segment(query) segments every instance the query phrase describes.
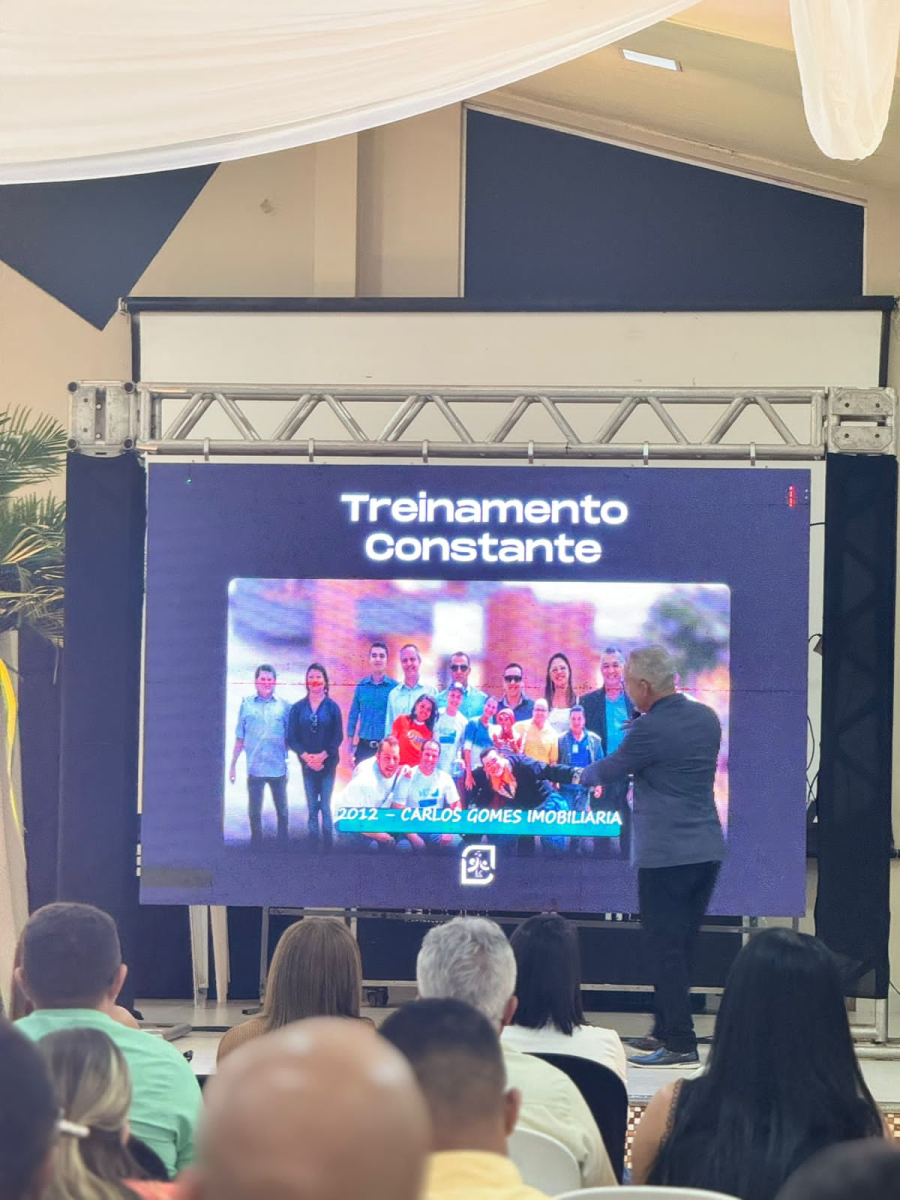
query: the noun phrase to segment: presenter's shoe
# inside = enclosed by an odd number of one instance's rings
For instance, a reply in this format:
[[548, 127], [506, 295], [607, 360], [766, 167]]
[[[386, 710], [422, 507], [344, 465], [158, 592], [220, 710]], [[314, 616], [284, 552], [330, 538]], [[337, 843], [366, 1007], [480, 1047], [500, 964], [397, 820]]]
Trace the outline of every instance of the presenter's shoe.
[[651, 1053], [663, 1048], [664, 1043], [651, 1035], [628, 1038], [622, 1038], [623, 1043], [630, 1048], [643, 1053]]
[[629, 1064], [637, 1067], [690, 1069], [692, 1067], [699, 1066], [699, 1057], [696, 1049], [689, 1052], [674, 1052], [665, 1047], [661, 1047], [655, 1051], [649, 1054], [629, 1058]]

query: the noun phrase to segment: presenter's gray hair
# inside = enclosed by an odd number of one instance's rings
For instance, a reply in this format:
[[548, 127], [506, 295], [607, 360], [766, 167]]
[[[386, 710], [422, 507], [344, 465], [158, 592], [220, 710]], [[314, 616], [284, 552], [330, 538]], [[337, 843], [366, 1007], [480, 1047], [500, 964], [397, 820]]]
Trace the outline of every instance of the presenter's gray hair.
[[656, 645], [633, 650], [629, 658], [629, 668], [632, 675], [647, 682], [654, 692], [663, 692], [673, 689], [675, 685], [676, 666], [672, 657], [664, 647]]
[[477, 917], [457, 917], [430, 930], [424, 939], [417, 960], [416, 971], [419, 996], [423, 999], [455, 999], [469, 1003], [486, 1017], [495, 1027], [499, 1027], [509, 1000], [515, 994], [516, 964], [512, 948], [501, 928], [489, 919]]

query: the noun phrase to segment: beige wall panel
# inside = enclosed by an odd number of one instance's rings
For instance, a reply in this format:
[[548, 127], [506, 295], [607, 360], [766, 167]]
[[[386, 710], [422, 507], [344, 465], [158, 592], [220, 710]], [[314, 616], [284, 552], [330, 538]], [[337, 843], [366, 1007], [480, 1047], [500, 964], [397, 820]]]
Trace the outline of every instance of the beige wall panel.
[[356, 292], [357, 246], [358, 142], [356, 134], [318, 144], [315, 149], [314, 236], [314, 262], [313, 295], [318, 296], [354, 296]]
[[359, 134], [358, 294], [364, 296], [454, 296], [459, 294], [459, 249], [462, 106], [455, 105], [420, 116]]
[[202, 296], [299, 296], [312, 294], [314, 277], [315, 187], [316, 148], [312, 146], [221, 164], [133, 289], [135, 295]]
[[44, 291], [4, 264], [0, 264], [0, 378], [3, 388], [2, 408], [24, 405], [36, 412], [49, 413], [63, 424], [67, 422], [68, 381], [81, 379], [130, 379], [130, 336], [128, 319], [122, 315], [113, 316], [103, 331], [98, 330]]

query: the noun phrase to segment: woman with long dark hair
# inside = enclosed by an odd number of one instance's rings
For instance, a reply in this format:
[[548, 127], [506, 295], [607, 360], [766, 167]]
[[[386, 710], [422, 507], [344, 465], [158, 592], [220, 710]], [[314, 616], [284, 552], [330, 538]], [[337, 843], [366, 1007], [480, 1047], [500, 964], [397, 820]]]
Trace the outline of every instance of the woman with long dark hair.
[[620, 1038], [616, 1032], [586, 1023], [582, 1006], [580, 950], [575, 926], [558, 914], [540, 914], [530, 918], [517, 927], [510, 939], [517, 966], [516, 994], [518, 1002], [511, 1024], [502, 1031], [502, 1042], [521, 1052], [565, 1054], [589, 1059], [609, 1068], [627, 1083], [626, 1057]]
[[343, 735], [343, 725], [340, 707], [329, 697], [329, 682], [326, 667], [314, 661], [306, 670], [307, 695], [291, 707], [288, 722], [288, 743], [300, 759], [308, 808], [309, 846], [316, 851], [319, 845], [320, 817], [324, 851], [328, 852], [332, 849], [333, 831], [331, 801]]
[[571, 708], [579, 701], [574, 689], [571, 662], [565, 653], [557, 652], [551, 656], [547, 665], [544, 694], [549, 707], [549, 724], [560, 737], [569, 730], [569, 720]]
[[[43, 1195], [48, 1200], [132, 1200], [136, 1197], [161, 1198], [176, 1195], [176, 1184], [151, 1180], [132, 1148], [127, 1118], [133, 1093], [127, 1065], [121, 1051], [102, 1030], [85, 1027], [60, 1030], [42, 1038], [38, 1043], [49, 1069], [66, 1134], [58, 1139], [54, 1150], [50, 1182]], [[140, 1147], [140, 1157], [148, 1155], [147, 1147]], [[156, 1162], [157, 1172], [165, 1174], [161, 1163]]]
[[322, 917], [306, 917], [288, 927], [282, 935], [275, 950], [269, 972], [262, 1014], [230, 1029], [220, 1041], [217, 1057], [218, 1061], [246, 1041], [307, 1017], [327, 1016], [360, 1019], [362, 972], [358, 944], [344, 922], [334, 918]]
[[882, 1117], [865, 1083], [854, 1052], [839, 973], [831, 953], [817, 938], [774, 927], [755, 935], [736, 958], [726, 984], [707, 1070], [699, 1077], [667, 1086], [654, 1096], [636, 1132], [633, 1153], [634, 1183], [709, 1189], [747, 1200], [772, 1200], [791, 1173], [816, 1152], [834, 1143], [884, 1135]]

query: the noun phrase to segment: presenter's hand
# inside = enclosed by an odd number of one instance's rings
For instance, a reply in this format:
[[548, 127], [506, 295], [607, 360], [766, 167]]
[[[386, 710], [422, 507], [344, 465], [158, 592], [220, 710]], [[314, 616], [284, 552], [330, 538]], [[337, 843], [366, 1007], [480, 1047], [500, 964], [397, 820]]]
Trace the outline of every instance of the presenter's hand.
[[465, 777], [465, 787], [467, 791], [473, 791], [475, 786], [474, 777], [472, 771], [467, 771]]
[[424, 849], [425, 845], [424, 841], [421, 836], [411, 833], [408, 836], [410, 843], [415, 849], [420, 850]]
[[602, 786], [598, 785], [593, 790], [592, 794], [595, 799], [600, 799], [602, 795], [603, 791]]

